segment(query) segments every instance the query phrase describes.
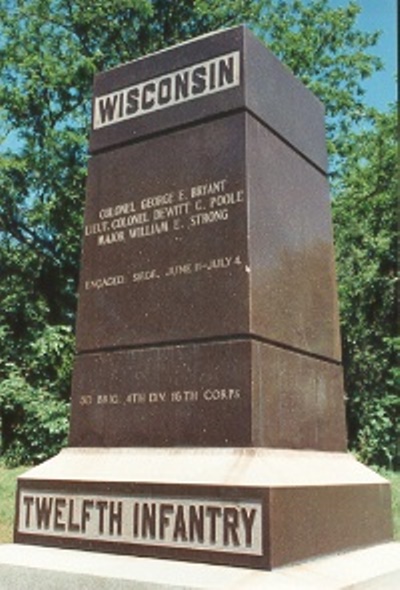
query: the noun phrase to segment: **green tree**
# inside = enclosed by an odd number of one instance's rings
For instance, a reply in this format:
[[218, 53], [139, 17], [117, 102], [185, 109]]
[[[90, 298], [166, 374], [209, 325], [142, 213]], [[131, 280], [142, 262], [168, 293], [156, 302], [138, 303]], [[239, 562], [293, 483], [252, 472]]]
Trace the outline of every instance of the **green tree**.
[[396, 298], [397, 278], [397, 209], [398, 187], [397, 134], [397, 114], [393, 109], [388, 113], [376, 114], [374, 126], [354, 134], [349, 138], [357, 147], [342, 165], [340, 188], [333, 204], [335, 230], [345, 372], [345, 386], [349, 400], [347, 406], [350, 439], [353, 447], [364, 461], [391, 467], [398, 461], [398, 431], [400, 371], [396, 367], [396, 351], [399, 347]]
[[[43, 440], [50, 454], [62, 441], [68, 406], [68, 375], [73, 350], [71, 332], [74, 321], [86, 164], [86, 150], [89, 127], [91, 86], [94, 73], [202, 33], [246, 22], [271, 48], [321, 99], [327, 107], [329, 144], [335, 168], [340, 171], [341, 161], [351, 147], [347, 134], [352, 125], [369, 115], [362, 103], [362, 81], [381, 65], [367, 50], [376, 43], [377, 36], [359, 32], [356, 21], [360, 8], [354, 1], [342, 8], [332, 8], [327, 0], [227, 0], [223, 3], [215, 0], [97, 0], [89, 3], [78, 0], [0, 0], [0, 133], [4, 139], [0, 154], [0, 376], [0, 416], [3, 453], [18, 459], [25, 450], [35, 461], [42, 458], [30, 445], [30, 430], [42, 420], [33, 401], [45, 393], [54, 403], [54, 411], [44, 422]], [[23, 381], [31, 395], [22, 395]], [[52, 363], [42, 363], [44, 351]], [[60, 425], [52, 436], [52, 421]]]

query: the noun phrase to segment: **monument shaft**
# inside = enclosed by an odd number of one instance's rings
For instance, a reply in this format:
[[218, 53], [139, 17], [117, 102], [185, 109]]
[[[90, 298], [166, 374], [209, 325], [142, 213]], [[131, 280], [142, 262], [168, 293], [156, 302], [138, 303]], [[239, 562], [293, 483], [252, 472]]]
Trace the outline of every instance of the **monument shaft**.
[[[78, 356], [75, 365], [72, 400], [71, 444], [75, 446], [256, 446], [344, 450], [346, 446], [334, 267], [324, 144], [319, 136], [323, 128], [323, 110], [319, 102], [245, 30], [240, 27], [127, 65], [99, 76], [95, 84], [94, 110], [77, 327]], [[293, 127], [287, 124], [285, 100], [298, 115]]]

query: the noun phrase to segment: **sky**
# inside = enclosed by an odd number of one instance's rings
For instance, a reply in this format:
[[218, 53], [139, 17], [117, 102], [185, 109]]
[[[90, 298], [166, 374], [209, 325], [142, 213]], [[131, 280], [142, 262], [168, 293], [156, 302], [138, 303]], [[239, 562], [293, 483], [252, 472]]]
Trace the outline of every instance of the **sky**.
[[[360, 29], [370, 32], [378, 30], [382, 31], [380, 39], [377, 46], [370, 52], [379, 56], [384, 61], [385, 69], [380, 72], [375, 73], [372, 78], [365, 82], [366, 95], [365, 100], [370, 106], [374, 106], [382, 110], [387, 110], [388, 104], [397, 100], [397, 84], [396, 77], [398, 69], [397, 58], [397, 0], [356, 0], [362, 9], [358, 19], [358, 25]], [[336, 7], [348, 5], [349, 0], [330, 0], [331, 7]]]

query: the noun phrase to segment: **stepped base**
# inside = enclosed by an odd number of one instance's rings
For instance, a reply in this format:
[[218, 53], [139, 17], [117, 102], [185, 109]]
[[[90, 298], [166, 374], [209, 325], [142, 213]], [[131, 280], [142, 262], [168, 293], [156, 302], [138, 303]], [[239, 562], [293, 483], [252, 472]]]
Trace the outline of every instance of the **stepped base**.
[[206, 563], [271, 570], [277, 567], [318, 556], [389, 541], [392, 537], [389, 485], [385, 480], [344, 453], [332, 453], [259, 449], [77, 449], [71, 448], [19, 478], [15, 540], [19, 543]]
[[389, 543], [346, 553], [317, 559], [267, 572], [237, 568], [124, 556], [93, 553], [71, 550], [15, 545], [0, 546], [0, 585], [2, 590], [69, 590], [74, 587], [83, 590], [221, 590], [226, 589], [255, 590], [259, 589], [284, 590], [338, 590], [397, 590], [400, 586], [400, 543]]

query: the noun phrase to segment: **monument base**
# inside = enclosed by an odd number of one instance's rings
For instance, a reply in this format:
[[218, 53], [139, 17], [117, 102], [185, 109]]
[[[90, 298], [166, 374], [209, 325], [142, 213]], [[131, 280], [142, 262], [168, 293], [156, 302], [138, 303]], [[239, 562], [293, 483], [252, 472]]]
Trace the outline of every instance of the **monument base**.
[[5, 545], [0, 548], [0, 584], [2, 590], [68, 590], [75, 588], [87, 590], [205, 590], [227, 589], [254, 590], [268, 588], [272, 590], [339, 590], [397, 590], [400, 586], [400, 543], [389, 543], [313, 560], [281, 568], [270, 572], [220, 566], [125, 556], [90, 553], [81, 551], [17, 545]]
[[84, 449], [70, 448], [19, 478], [15, 540], [19, 543], [178, 560], [269, 570], [310, 558], [390, 541], [392, 537], [390, 497], [390, 487], [386, 481], [345, 453], [256, 449]]

